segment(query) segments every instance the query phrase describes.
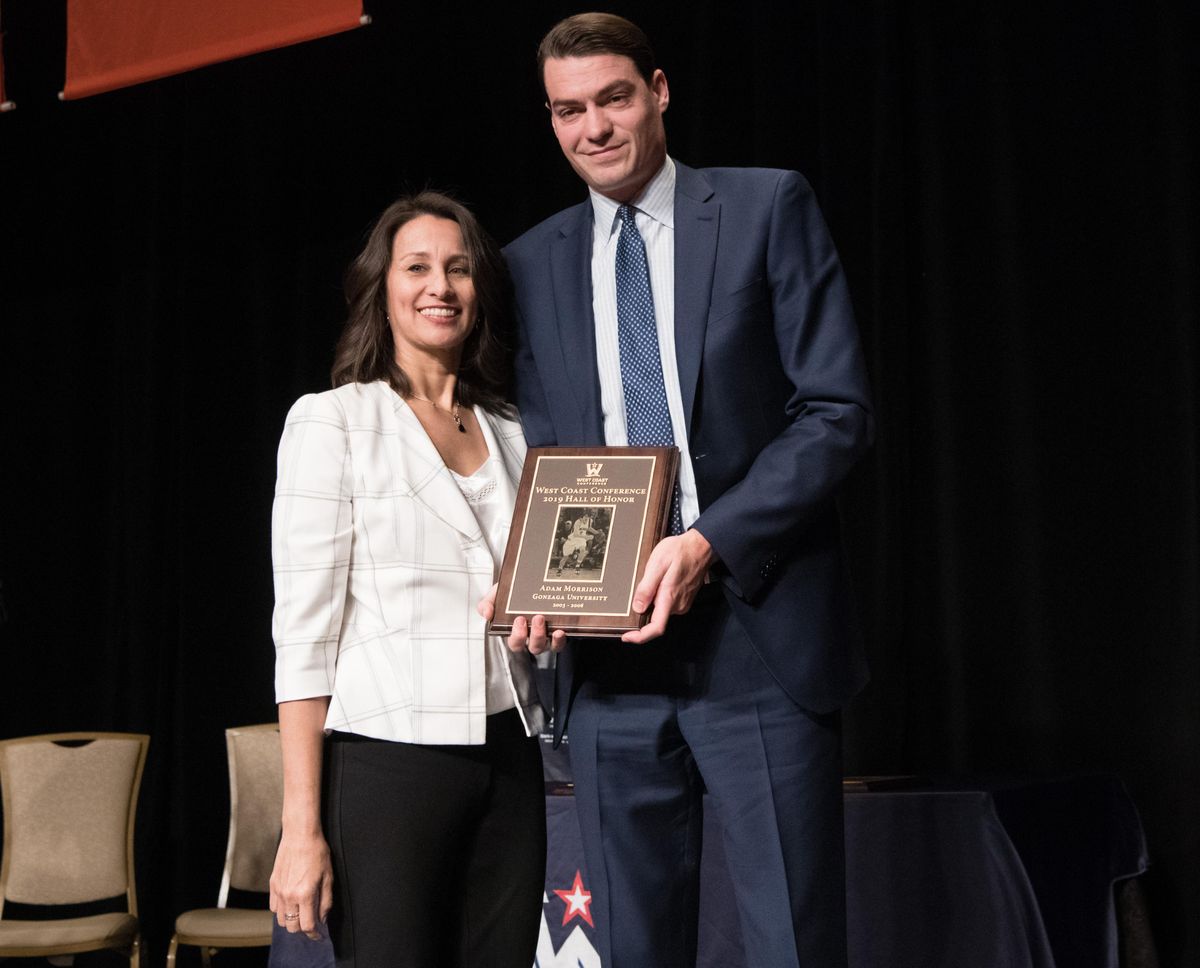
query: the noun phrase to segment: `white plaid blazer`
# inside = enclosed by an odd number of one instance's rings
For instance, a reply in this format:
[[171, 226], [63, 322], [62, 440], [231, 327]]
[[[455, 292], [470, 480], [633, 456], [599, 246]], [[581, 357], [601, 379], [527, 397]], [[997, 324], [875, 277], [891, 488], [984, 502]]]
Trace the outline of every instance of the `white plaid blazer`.
[[[482, 744], [485, 739], [485, 623], [474, 608], [494, 580], [494, 561], [472, 510], [412, 410], [385, 382], [349, 385], [299, 399], [288, 415], [280, 444], [272, 529], [275, 595], [276, 701], [331, 696], [326, 728], [391, 740], [427, 744]], [[496, 484], [510, 507], [514, 501], [526, 448], [520, 424], [474, 409], [491, 455], [500, 458]], [[508, 678], [529, 734], [543, 726], [530, 657], [505, 650]]]

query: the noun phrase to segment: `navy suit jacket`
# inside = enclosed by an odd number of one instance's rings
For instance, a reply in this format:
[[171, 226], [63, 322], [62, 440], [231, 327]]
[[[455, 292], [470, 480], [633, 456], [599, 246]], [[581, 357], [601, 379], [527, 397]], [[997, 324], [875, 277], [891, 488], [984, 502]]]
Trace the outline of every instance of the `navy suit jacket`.
[[[871, 441], [872, 423], [867, 380], [844, 274], [810, 186], [796, 171], [739, 168], [692, 169], [677, 163], [675, 206], [675, 320], [676, 358], [700, 507], [695, 527], [709, 540], [721, 562], [722, 585], [730, 607], [768, 669], [797, 704], [818, 713], [837, 709], [867, 681], [844, 571], [834, 493]], [[604, 444], [591, 292], [592, 206], [586, 201], [550, 217], [504, 249], [515, 284], [518, 316], [517, 401], [529, 446], [583, 446]], [[572, 666], [569, 649], [560, 656], [555, 731], [564, 727]]]

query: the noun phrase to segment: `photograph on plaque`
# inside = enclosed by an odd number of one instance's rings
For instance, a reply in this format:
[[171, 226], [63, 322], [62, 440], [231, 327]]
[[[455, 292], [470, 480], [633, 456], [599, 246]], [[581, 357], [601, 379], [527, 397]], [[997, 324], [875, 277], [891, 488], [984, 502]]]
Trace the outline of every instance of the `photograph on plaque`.
[[616, 511], [616, 505], [589, 506], [561, 505], [558, 510], [558, 519], [545, 573], [545, 581], [583, 581], [602, 582], [607, 548], [607, 535], [611, 530], [613, 517]]
[[616, 635], [645, 625], [646, 615], [632, 611], [633, 594], [650, 552], [666, 530], [678, 463], [678, 450], [672, 447], [603, 447], [595, 448], [533, 448], [527, 454], [497, 592], [492, 632], [507, 635], [516, 616], [545, 615], [550, 627], [581, 635]]

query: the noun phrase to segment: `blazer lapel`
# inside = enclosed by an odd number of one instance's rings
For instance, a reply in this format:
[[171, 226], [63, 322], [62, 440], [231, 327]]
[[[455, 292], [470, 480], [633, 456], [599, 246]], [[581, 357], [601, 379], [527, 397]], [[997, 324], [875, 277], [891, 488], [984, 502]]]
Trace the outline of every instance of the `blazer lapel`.
[[547, 396], [553, 406], [552, 391], [559, 386], [569, 386], [578, 406], [582, 433], [588, 438], [603, 439], [603, 425], [599, 380], [595, 365], [596, 349], [591, 280], [592, 210], [590, 202], [585, 202], [569, 212], [558, 229], [558, 236], [550, 245], [550, 274], [563, 368], [559, 374], [540, 374], [547, 383]]
[[398, 478], [411, 490], [413, 497], [444, 522], [472, 540], [477, 540], [482, 536], [479, 524], [447, 467], [418, 419], [406, 402], [388, 388], [393, 397], [393, 405], [398, 424], [399, 454]]
[[675, 229], [675, 331], [676, 355], [685, 422], [690, 430], [710, 304], [716, 255], [721, 204], [712, 200], [713, 190], [702, 173], [676, 162]]

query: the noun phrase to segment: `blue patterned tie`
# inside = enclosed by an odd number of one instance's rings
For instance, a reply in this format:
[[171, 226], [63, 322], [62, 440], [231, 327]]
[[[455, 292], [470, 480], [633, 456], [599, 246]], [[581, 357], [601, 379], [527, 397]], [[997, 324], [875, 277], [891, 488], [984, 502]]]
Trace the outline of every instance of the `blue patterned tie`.
[[[644, 243], [636, 226], [633, 208], [621, 204], [617, 214], [621, 224], [617, 245], [615, 267], [619, 348], [628, 442], [632, 446], [667, 446], [675, 444], [664, 383], [652, 292]], [[678, 483], [676, 483], [671, 513], [670, 534], [682, 534]]]

